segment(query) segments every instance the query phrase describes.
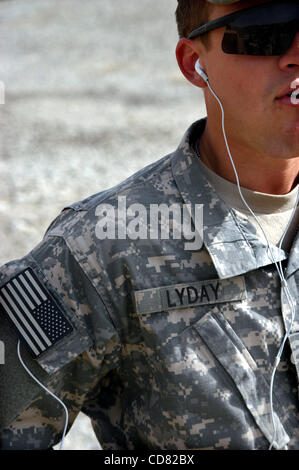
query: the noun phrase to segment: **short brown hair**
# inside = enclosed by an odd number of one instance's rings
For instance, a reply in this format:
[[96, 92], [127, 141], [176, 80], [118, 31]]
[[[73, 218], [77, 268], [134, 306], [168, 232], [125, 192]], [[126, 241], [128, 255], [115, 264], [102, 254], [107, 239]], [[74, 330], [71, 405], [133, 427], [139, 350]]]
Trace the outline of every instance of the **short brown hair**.
[[[211, 9], [214, 6], [205, 0], [178, 0], [178, 5], [176, 11], [176, 19], [179, 37], [181, 38], [188, 37], [193, 30], [205, 23], [209, 20], [209, 16]], [[203, 43], [207, 46], [208, 39], [206, 35], [203, 35], [201, 38]]]

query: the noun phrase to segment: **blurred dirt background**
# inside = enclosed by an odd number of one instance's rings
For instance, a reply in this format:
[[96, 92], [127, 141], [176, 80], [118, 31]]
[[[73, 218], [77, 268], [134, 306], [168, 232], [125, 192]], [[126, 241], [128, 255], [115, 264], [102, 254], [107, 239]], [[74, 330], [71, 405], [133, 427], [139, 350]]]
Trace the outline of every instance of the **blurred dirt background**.
[[[139, 169], [173, 151], [177, 146], [184, 132], [191, 123], [206, 114], [201, 91], [190, 85], [182, 76], [176, 64], [175, 51], [177, 36], [174, 16], [177, 0], [62, 0], [0, 0], [0, 25], [1, 31], [0, 52], [0, 80], [5, 84], [5, 104], [0, 104], [0, 227], [0, 264], [23, 256], [37, 244], [48, 226], [64, 206], [116, 184]], [[81, 413], [65, 440], [64, 449], [100, 449], [91, 427], [89, 419]]]

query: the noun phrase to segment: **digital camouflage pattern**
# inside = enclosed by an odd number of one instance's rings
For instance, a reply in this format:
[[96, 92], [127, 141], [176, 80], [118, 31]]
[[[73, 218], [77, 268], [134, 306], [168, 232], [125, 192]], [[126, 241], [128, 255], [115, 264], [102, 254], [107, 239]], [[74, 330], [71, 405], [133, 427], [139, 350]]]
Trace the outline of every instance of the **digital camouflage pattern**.
[[[32, 372], [65, 403], [69, 411], [71, 425], [80, 410], [89, 415], [103, 449], [268, 449], [273, 433], [270, 411], [270, 379], [274, 361], [290, 319], [289, 306], [281, 289], [276, 269], [268, 255], [266, 243], [258, 237], [252, 224], [227, 207], [201, 173], [193, 145], [205, 126], [204, 120], [193, 124], [184, 137], [177, 151], [152, 164], [117, 186], [66, 208], [49, 228], [42, 242], [27, 256], [4, 266], [0, 271], [0, 287], [23, 269], [31, 267], [42, 283], [54, 297], [74, 328], [73, 332], [33, 360], [22, 344], [22, 356]], [[60, 405], [36, 385], [19, 364], [16, 351], [17, 338], [2, 311], [0, 317], [1, 340], [6, 344], [6, 365], [0, 367], [1, 410], [0, 415], [1, 449], [47, 449], [60, 442], [64, 424], [64, 411]], [[126, 196], [128, 204], [203, 204], [204, 244], [199, 251], [184, 250], [185, 240], [98, 240], [95, 227], [99, 221], [97, 207], [104, 202], [116, 206], [118, 196]], [[297, 303], [296, 320], [275, 377], [273, 400], [277, 433], [274, 449], [299, 449], [298, 403], [299, 342], [299, 320]], [[289, 254], [273, 246], [275, 261], [281, 261], [294, 299], [298, 299], [299, 273], [299, 239], [298, 234]]]

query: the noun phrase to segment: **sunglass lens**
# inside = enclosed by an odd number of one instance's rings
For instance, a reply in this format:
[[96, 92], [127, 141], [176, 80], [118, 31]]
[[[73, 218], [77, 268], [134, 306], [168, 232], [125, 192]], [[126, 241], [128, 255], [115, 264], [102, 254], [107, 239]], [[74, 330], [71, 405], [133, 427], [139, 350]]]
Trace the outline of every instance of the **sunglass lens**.
[[274, 56], [281, 55], [286, 52], [291, 45], [295, 36], [297, 29], [297, 25], [288, 24], [255, 26], [237, 30], [233, 29], [228, 26], [223, 38], [222, 44], [222, 48], [225, 53], [232, 54], [238, 54], [264, 56]]

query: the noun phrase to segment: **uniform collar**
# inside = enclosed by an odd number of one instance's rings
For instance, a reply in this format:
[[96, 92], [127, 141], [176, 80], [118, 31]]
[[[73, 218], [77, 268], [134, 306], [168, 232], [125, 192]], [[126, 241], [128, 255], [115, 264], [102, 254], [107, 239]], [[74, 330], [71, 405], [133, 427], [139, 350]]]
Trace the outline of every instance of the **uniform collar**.
[[286, 270], [286, 278], [288, 278], [294, 274], [292, 273], [294, 273], [299, 270], [299, 230], [298, 230], [294, 241], [293, 244], [288, 263]]
[[[248, 220], [239, 218], [234, 211], [225, 204], [220, 198], [202, 173], [197, 155], [194, 149], [196, 141], [204, 131], [206, 120], [204, 119], [194, 123], [186, 132], [172, 160], [172, 169], [174, 178], [185, 204], [191, 204], [192, 208], [196, 204], [203, 204], [203, 242], [211, 257], [218, 275], [222, 279], [235, 276], [272, 264], [272, 260], [269, 256], [267, 244], [258, 237], [254, 225]], [[284, 261], [287, 257], [287, 253], [272, 244], [271, 246], [275, 262]], [[298, 262], [294, 259], [292, 270], [298, 267]]]

